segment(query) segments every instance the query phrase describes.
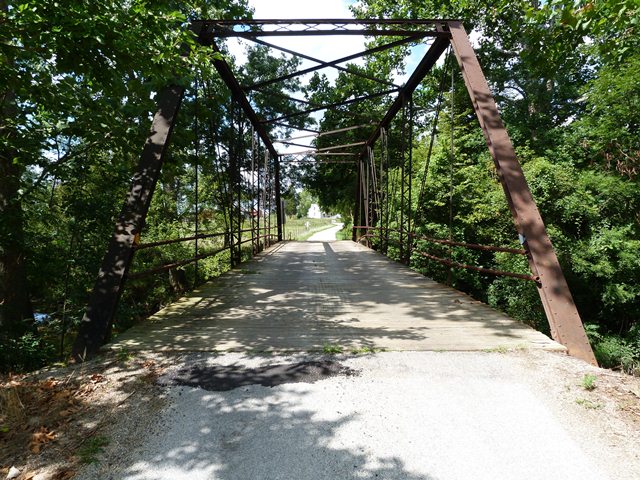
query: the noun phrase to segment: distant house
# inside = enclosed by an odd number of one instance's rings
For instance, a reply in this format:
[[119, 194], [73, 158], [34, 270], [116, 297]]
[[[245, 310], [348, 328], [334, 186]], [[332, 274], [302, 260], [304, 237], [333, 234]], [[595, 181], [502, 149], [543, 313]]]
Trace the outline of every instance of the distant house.
[[309, 218], [322, 218], [322, 213], [318, 204], [312, 203], [308, 211], [307, 216]]

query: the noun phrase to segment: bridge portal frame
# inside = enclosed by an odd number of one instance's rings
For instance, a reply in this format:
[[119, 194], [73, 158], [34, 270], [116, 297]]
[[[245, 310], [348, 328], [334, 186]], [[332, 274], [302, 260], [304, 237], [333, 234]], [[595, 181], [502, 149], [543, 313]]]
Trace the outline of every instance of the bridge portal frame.
[[[355, 195], [353, 241], [362, 233], [361, 223], [368, 228], [385, 215], [380, 199], [384, 197], [380, 185], [375, 184], [375, 166], [372, 153], [376, 141], [388, 131], [392, 121], [411, 101], [412, 94], [450, 45], [454, 53], [492, 158], [530, 267], [554, 339], [567, 347], [569, 354], [596, 365], [595, 359], [561, 267], [483, 72], [462, 23], [457, 20], [404, 20], [308, 19], [304, 20], [195, 20], [191, 26], [199, 43], [220, 54], [216, 40], [232, 37], [247, 39], [293, 54], [297, 52], [269, 44], [259, 38], [335, 35], [398, 36], [405, 38], [330, 62], [299, 54], [303, 58], [316, 62], [317, 66], [252, 85], [242, 86], [221, 54], [212, 60], [218, 73], [266, 148], [274, 169], [277, 228], [278, 242], [283, 240], [280, 182], [281, 157], [267, 131], [267, 124], [281, 125], [290, 115], [269, 120], [259, 118], [246, 95], [250, 91], [323, 68], [332, 68], [363, 76], [341, 65], [347, 61], [411, 41], [433, 36], [433, 42], [405, 84], [399, 87], [387, 79], [368, 78], [393, 89], [382, 94], [397, 93], [396, 98], [365, 141], [357, 161], [357, 181]], [[100, 269], [73, 347], [73, 355], [79, 361], [95, 355], [108, 338], [118, 304], [162, 167], [185, 90], [183, 86], [171, 85], [158, 93], [156, 112], [135, 173]], [[407, 241], [403, 256], [407, 263], [410, 254], [411, 194], [404, 191], [400, 195], [409, 205], [406, 217], [403, 211], [400, 237]], [[329, 106], [311, 106], [303, 113], [353, 103], [354, 99]], [[369, 195], [378, 191], [378, 200], [369, 205]]]

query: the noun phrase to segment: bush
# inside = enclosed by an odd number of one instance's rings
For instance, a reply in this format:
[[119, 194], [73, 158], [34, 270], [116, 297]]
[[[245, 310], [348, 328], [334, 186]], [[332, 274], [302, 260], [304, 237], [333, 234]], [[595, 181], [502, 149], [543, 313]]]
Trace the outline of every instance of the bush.
[[4, 343], [3, 347], [0, 353], [0, 372], [4, 373], [13, 372], [25, 372], [35, 370], [44, 366], [49, 362], [53, 360], [55, 353], [55, 348], [43, 339], [32, 333], [28, 333], [16, 339], [7, 339]]
[[599, 333], [596, 325], [589, 324], [584, 327], [592, 346], [596, 357], [601, 367], [608, 368], [620, 369], [627, 373], [638, 375], [640, 372], [640, 343], [635, 335], [638, 327], [632, 329], [630, 338], [625, 338], [612, 334], [603, 335]]

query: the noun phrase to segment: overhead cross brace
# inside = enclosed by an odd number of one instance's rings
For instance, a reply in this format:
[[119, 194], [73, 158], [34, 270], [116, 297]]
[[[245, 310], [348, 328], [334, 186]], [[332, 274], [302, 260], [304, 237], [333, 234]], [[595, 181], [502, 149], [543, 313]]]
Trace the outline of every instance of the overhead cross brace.
[[256, 43], [287, 53], [295, 57], [306, 59], [319, 64], [321, 68], [330, 67], [340, 71], [376, 82], [382, 84], [398, 88], [401, 87], [392, 82], [380, 79], [346, 67], [343, 67], [337, 64], [330, 65], [328, 62], [320, 60], [314, 57], [297, 52], [271, 43], [260, 40], [256, 38], [252, 38], [251, 40]]
[[320, 65], [308, 68], [275, 78], [256, 83], [252, 85], [243, 87], [243, 90], [248, 91], [258, 89], [271, 84], [277, 83], [313, 72], [322, 69], [333, 66], [371, 54], [383, 51], [417, 40], [419, 36], [413, 35], [413, 36], [385, 44], [350, 55], [328, 62], [322, 62]]

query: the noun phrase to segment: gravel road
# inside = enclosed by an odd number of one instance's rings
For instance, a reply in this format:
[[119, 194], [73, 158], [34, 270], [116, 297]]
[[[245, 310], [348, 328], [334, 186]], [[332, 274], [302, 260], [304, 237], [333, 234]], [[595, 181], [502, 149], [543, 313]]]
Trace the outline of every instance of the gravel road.
[[[208, 370], [269, 373], [271, 365], [282, 376], [283, 366], [312, 361], [336, 361], [346, 369], [332, 369], [329, 376], [273, 386], [246, 385], [222, 392], [182, 386], [158, 386], [159, 396], [166, 396], [160, 413], [148, 414], [139, 407], [135, 421], [120, 419], [111, 427], [111, 442], [100, 464], [89, 467], [75, 478], [83, 479], [170, 480], [380, 479], [439, 480], [525, 479], [636, 480], [640, 477], [640, 432], [621, 408], [620, 399], [606, 394], [611, 373], [560, 354], [537, 351], [505, 352], [387, 352], [365, 355], [263, 357], [237, 354], [193, 354], [168, 360], [173, 364], [160, 379], [183, 378], [192, 366], [201, 374]], [[580, 385], [584, 373], [595, 373], [597, 389], [588, 392]]]
[[322, 242], [331, 241], [336, 241], [336, 233], [342, 229], [343, 224], [341, 223], [334, 226], [321, 231], [314, 234], [306, 240], [309, 241], [324, 241]]

